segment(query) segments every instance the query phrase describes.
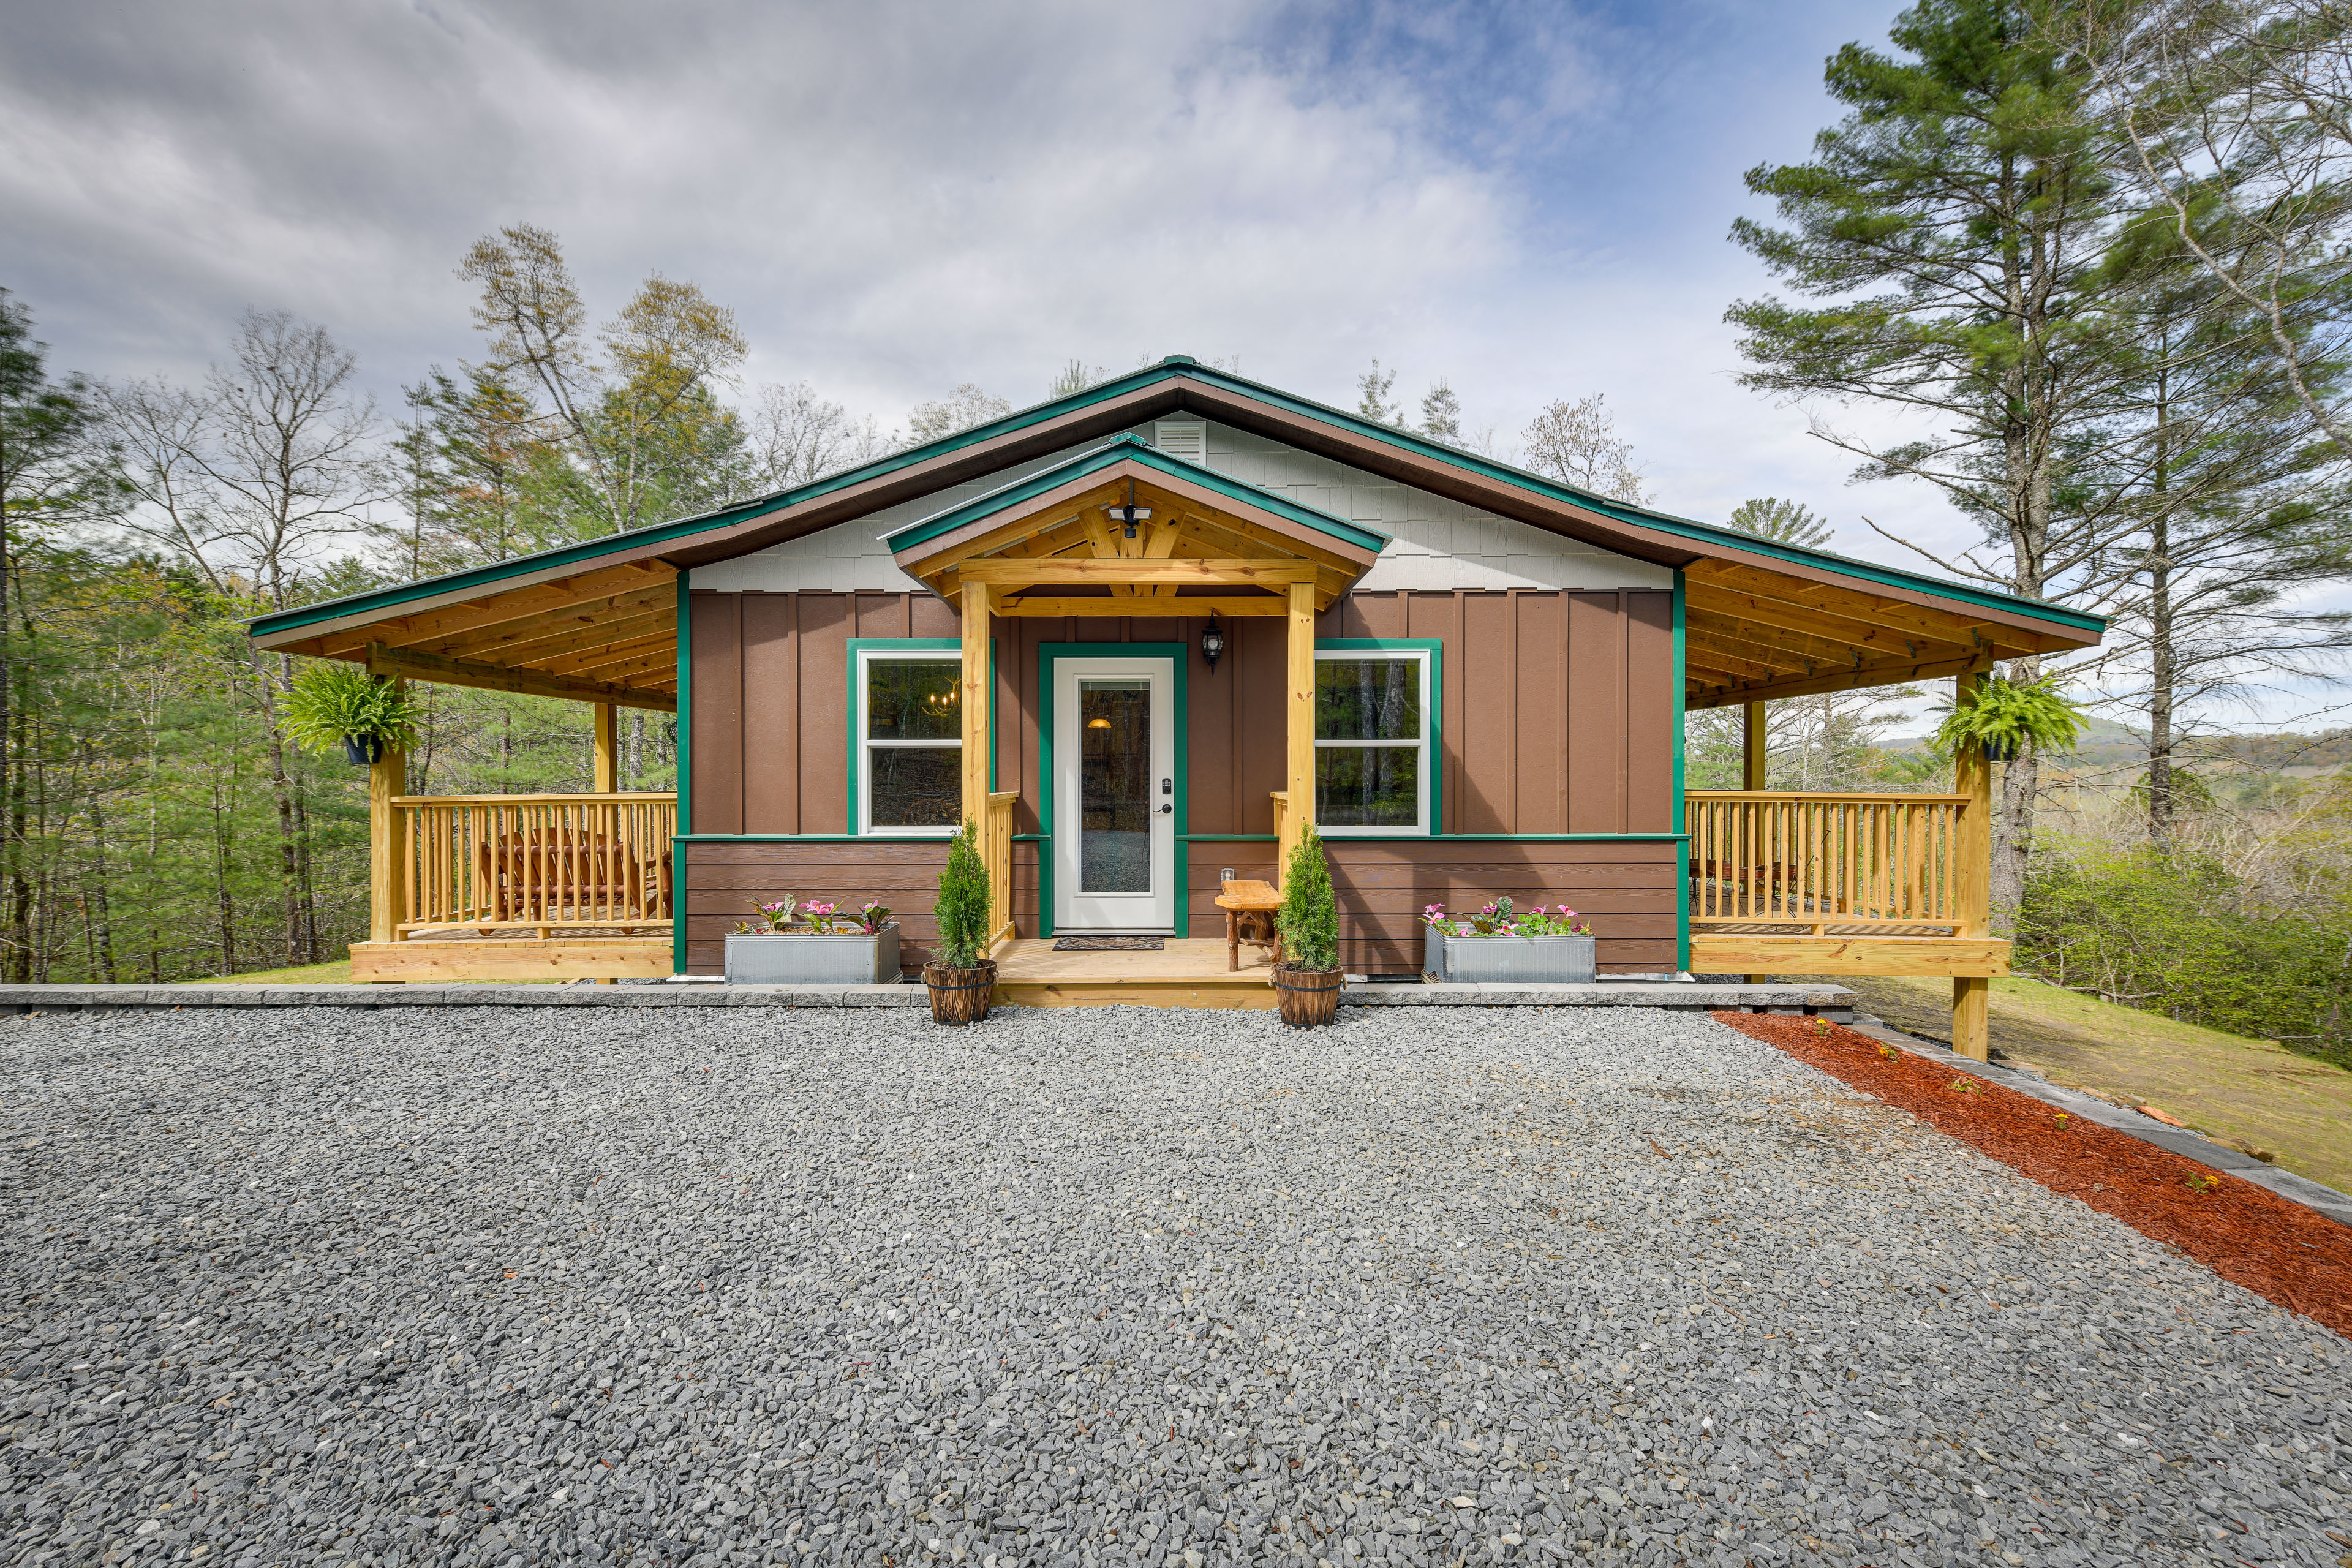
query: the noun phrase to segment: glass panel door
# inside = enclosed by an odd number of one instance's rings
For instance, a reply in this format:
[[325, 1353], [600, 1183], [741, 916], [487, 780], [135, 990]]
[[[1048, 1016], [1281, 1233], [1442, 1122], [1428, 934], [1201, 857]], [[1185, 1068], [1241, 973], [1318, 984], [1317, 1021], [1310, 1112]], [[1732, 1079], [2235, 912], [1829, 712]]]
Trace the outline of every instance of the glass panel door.
[[1174, 861], [1173, 667], [1167, 658], [1070, 658], [1055, 660], [1054, 809], [1055, 924], [1057, 931], [1171, 932], [1179, 886]]
[[1152, 884], [1150, 847], [1152, 806], [1150, 683], [1148, 678], [1083, 677], [1078, 680], [1080, 773], [1079, 843], [1080, 891], [1087, 894], [1150, 892]]

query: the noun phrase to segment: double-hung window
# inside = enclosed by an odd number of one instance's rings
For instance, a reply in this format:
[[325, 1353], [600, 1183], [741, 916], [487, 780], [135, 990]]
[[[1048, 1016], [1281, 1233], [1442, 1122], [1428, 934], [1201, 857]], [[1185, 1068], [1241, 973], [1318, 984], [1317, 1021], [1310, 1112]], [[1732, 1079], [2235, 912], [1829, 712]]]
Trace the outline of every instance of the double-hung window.
[[1434, 752], [1433, 650], [1426, 648], [1341, 648], [1318, 649], [1315, 709], [1316, 817], [1318, 830], [1326, 836], [1431, 833]]
[[903, 649], [868, 647], [856, 649], [854, 730], [859, 833], [950, 836], [961, 818], [961, 660], [956, 651], [920, 647]]

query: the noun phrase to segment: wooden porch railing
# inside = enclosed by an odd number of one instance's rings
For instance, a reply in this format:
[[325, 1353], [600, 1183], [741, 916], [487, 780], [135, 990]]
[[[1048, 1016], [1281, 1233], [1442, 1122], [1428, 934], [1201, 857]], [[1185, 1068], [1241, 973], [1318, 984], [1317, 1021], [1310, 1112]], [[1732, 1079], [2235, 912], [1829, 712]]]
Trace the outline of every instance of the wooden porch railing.
[[544, 935], [562, 928], [656, 925], [671, 920], [672, 839], [677, 824], [675, 794], [582, 793], [520, 795], [393, 796], [393, 864], [375, 868], [374, 875], [393, 879], [394, 930], [400, 934], [428, 928], [535, 929]]
[[1966, 794], [1857, 794], [1689, 791], [1685, 795], [1694, 928], [1747, 925], [1802, 926], [1817, 936], [1826, 928], [1942, 927], [1957, 934], [1982, 934], [1988, 911], [1979, 907], [1984, 877], [1969, 875], [1965, 858], [1976, 843], [1965, 814], [1978, 808]]
[[990, 947], [1015, 934], [1012, 893], [1012, 852], [1014, 805], [1020, 798], [1018, 791], [989, 793], [980, 833], [980, 847], [988, 879], [994, 928], [990, 938]]

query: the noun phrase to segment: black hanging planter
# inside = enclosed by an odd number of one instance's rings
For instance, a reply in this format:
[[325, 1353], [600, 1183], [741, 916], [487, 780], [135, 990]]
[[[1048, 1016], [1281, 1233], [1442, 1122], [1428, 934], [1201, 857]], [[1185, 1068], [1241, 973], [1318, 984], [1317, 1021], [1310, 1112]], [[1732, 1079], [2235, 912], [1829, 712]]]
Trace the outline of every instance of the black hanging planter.
[[1987, 740], [1980, 742], [1980, 751], [1986, 763], [2008, 763], [2014, 761], [2019, 752], [2019, 743], [2013, 740]]
[[369, 766], [382, 761], [386, 750], [381, 736], [346, 736], [342, 742], [348, 763], [355, 766]]

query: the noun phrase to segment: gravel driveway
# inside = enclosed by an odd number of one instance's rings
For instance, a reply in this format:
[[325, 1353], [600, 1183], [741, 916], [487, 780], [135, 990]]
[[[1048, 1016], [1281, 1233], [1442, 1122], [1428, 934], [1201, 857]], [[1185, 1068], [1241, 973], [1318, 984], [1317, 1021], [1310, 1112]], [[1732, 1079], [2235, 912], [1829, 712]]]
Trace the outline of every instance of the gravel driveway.
[[2352, 1552], [2352, 1362], [2344, 1341], [1706, 1018], [1634, 1011], [1388, 1011], [1303, 1037], [1256, 1013], [1016, 1012], [955, 1032], [905, 1013], [416, 1009], [47, 1017], [0, 1025], [0, 1562], [291, 1563], [2133, 1563], [2230, 1560], [2334, 1564]]

